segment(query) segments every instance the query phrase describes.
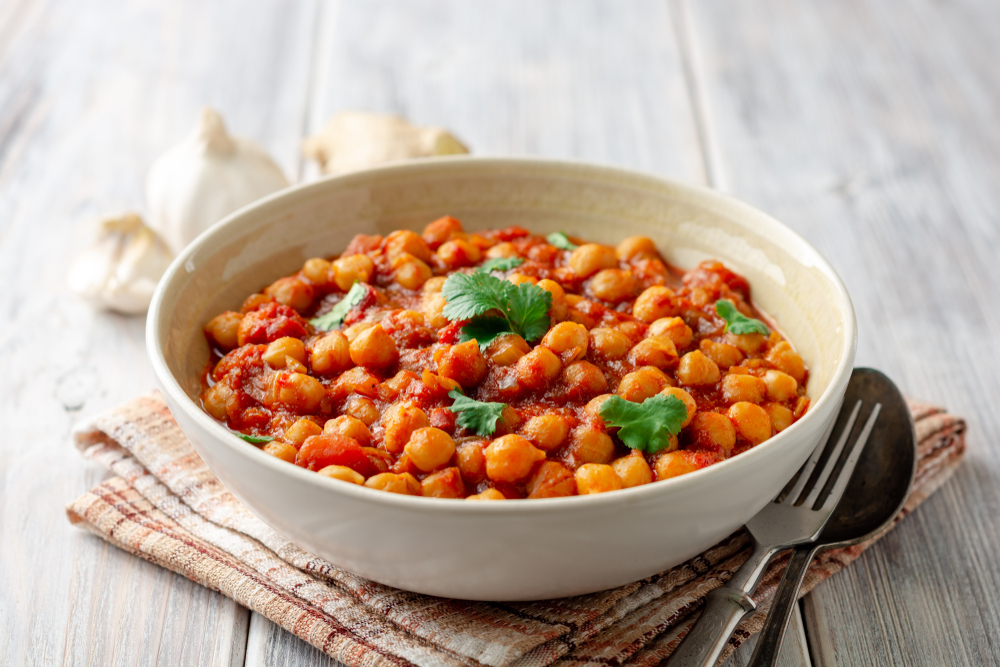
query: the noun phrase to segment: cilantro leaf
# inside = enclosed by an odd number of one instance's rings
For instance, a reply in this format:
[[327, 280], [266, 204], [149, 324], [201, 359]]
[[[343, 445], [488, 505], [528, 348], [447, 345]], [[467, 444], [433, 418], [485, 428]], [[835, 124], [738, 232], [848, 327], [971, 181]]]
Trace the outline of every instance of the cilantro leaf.
[[608, 426], [619, 427], [618, 437], [625, 446], [645, 452], [652, 453], [668, 448], [670, 444], [670, 436], [678, 434], [687, 415], [687, 409], [684, 403], [676, 397], [658, 394], [636, 404], [615, 395], [604, 401], [599, 411], [600, 415]]
[[507, 299], [505, 286], [511, 284], [483, 272], [474, 272], [469, 274], [455, 273], [448, 277], [442, 288], [442, 294], [447, 302], [443, 310], [444, 317], [454, 320], [470, 319], [493, 309], [502, 310]]
[[485, 352], [486, 348], [498, 337], [513, 332], [506, 318], [498, 316], [484, 315], [475, 318], [463, 327], [460, 336], [460, 342], [466, 342], [473, 339], [477, 340], [480, 350]]
[[247, 442], [253, 444], [262, 444], [270, 442], [276, 439], [270, 436], [257, 436], [240, 433], [233, 433], [238, 437]]
[[497, 258], [492, 258], [487, 260], [475, 270], [489, 273], [493, 271], [508, 271], [518, 266], [524, 262], [524, 259], [517, 257], [501, 257]]
[[554, 232], [546, 236], [547, 242], [551, 245], [561, 249], [570, 251], [575, 250], [578, 246], [572, 243], [568, 238], [564, 232]]
[[367, 288], [359, 282], [355, 282], [342, 300], [335, 305], [330, 311], [321, 316], [310, 320], [310, 324], [316, 329], [324, 331], [329, 331], [341, 325], [345, 317], [352, 308], [360, 303], [367, 293]]
[[727, 322], [725, 330], [738, 335], [756, 333], [767, 335], [771, 332], [766, 325], [759, 320], [747, 317], [738, 310], [732, 301], [728, 300], [718, 300], [715, 305], [716, 313]]
[[523, 283], [516, 285], [508, 283], [511, 287], [508, 291], [507, 315], [514, 331], [527, 341], [533, 341], [543, 336], [549, 328], [550, 322], [547, 312], [552, 308], [552, 294], [546, 290], [542, 289], [531, 283]]
[[480, 271], [476, 271], [470, 274], [456, 273], [449, 276], [442, 288], [442, 294], [447, 301], [442, 313], [451, 320], [471, 320], [462, 328], [462, 340], [466, 341], [475, 338], [482, 348], [502, 333], [515, 333], [530, 341], [540, 338], [549, 329], [550, 321], [547, 313], [552, 306], [552, 294], [530, 283], [514, 284]]
[[494, 402], [481, 402], [467, 397], [457, 390], [453, 390], [447, 395], [454, 399], [454, 403], [448, 409], [457, 414], [457, 425], [470, 429], [480, 435], [486, 436], [491, 435], [495, 432], [497, 422], [501, 417], [502, 411], [506, 408], [506, 404]]

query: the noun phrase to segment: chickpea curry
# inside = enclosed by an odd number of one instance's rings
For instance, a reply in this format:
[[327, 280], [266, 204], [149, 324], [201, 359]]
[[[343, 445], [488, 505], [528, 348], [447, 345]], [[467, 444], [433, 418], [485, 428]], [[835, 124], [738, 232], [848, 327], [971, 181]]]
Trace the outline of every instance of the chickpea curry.
[[335, 479], [393, 493], [474, 500], [545, 498], [598, 493], [643, 485], [704, 468], [755, 447], [801, 418], [810, 404], [804, 390], [808, 371], [790, 344], [758, 318], [746, 280], [714, 261], [683, 272], [667, 264], [648, 237], [628, 237], [615, 247], [591, 243], [559, 233], [540, 236], [518, 227], [467, 233], [457, 219], [446, 217], [430, 222], [421, 234], [403, 230], [384, 236], [357, 235], [338, 258], [308, 260], [296, 274], [280, 279], [244, 301], [240, 310], [221, 313], [204, 326], [213, 355], [204, 377], [203, 407], [243, 439], [275, 457]]

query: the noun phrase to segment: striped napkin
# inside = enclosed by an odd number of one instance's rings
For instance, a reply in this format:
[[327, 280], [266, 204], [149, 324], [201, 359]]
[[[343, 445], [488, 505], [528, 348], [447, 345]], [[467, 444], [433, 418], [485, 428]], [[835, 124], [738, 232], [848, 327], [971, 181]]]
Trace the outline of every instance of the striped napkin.
[[[724, 583], [749, 555], [749, 537], [741, 530], [688, 562], [644, 580], [611, 590], [567, 599], [514, 603], [471, 602], [431, 597], [387, 587], [346, 572], [298, 548], [261, 521], [224, 488], [186, 440], [159, 394], [150, 394], [100, 414], [76, 433], [76, 443], [85, 456], [104, 464], [115, 475], [66, 506], [69, 520], [119, 547], [230, 597], [351, 667], [387, 665], [525, 667], [593, 665], [656, 665], [669, 655], [695, 621], [706, 593]], [[964, 454], [964, 421], [935, 407], [913, 402], [910, 406], [917, 426], [919, 459], [914, 489], [896, 524], [948, 479]], [[760, 610], [745, 621], [730, 641], [725, 656], [760, 629], [788, 557], [772, 563], [754, 597]], [[877, 537], [866, 543], [820, 554], [808, 570], [802, 594], [856, 559]]]

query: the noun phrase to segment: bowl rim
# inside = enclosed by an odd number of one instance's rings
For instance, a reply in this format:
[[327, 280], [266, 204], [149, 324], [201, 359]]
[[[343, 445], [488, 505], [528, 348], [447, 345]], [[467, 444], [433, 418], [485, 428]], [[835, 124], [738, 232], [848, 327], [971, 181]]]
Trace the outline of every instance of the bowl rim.
[[[253, 202], [233, 212], [203, 232], [176, 256], [159, 282], [152, 298], [146, 321], [147, 353], [160, 387], [185, 414], [229, 449], [295, 481], [317, 487], [325, 493], [340, 494], [353, 501], [374, 503], [396, 509], [425, 512], [432, 507], [446, 514], [478, 513], [484, 516], [500, 515], [507, 517], [540, 512], [588, 512], [635, 504], [659, 495], [684, 493], [707, 477], [724, 474], [736, 466], [745, 465], [782, 447], [804, 428], [800, 425], [830, 403], [842, 401], [842, 396], [834, 396], [832, 390], [845, 383], [852, 370], [857, 346], [857, 324], [853, 304], [841, 278], [822, 254], [794, 230], [764, 212], [729, 195], [705, 186], [683, 183], [669, 178], [615, 166], [540, 157], [501, 157], [458, 155], [399, 161], [342, 174], [326, 175], [317, 180], [288, 187]], [[544, 499], [513, 503], [467, 502], [463, 499], [428, 498], [390, 493], [332, 479], [278, 459], [244, 442], [209, 415], [187, 395], [167, 365], [159, 324], [170, 316], [163, 309], [163, 304], [175, 281], [186, 274], [188, 261], [210, 239], [238, 227], [242, 217], [286, 199], [305, 196], [321, 191], [333, 183], [362, 182], [371, 177], [427, 171], [454, 163], [467, 163], [486, 170], [502, 167], [512, 174], [526, 168], [548, 170], [600, 179], [604, 177], [654, 188], [666, 186], [722, 206], [741, 216], [754, 218], [764, 237], [773, 231], [789, 236], [811, 252], [811, 266], [819, 269], [831, 281], [843, 303], [848, 334], [843, 339], [839, 366], [835, 368], [826, 392], [814, 401], [805, 416], [785, 430], [752, 449], [708, 467], [671, 479], [607, 493]]]

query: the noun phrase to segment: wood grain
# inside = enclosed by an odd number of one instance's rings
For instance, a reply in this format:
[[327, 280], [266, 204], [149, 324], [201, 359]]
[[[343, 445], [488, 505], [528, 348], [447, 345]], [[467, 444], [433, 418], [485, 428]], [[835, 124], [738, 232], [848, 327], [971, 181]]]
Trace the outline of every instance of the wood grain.
[[1000, 575], [995, 559], [1000, 543], [995, 519], [1000, 500], [1000, 383], [997, 338], [1000, 333], [1000, 265], [994, 259], [1000, 238], [1000, 130], [995, 118], [1000, 98], [1000, 73], [995, 66], [1000, 26], [1000, 6], [991, 2], [862, 1], [847, 3], [713, 0], [686, 4], [702, 61], [698, 75], [705, 95], [705, 113], [719, 149], [720, 183], [730, 192], [774, 214], [815, 244], [839, 271], [852, 295], [859, 322], [858, 365], [876, 366], [894, 378], [906, 394], [943, 405], [969, 419], [969, 459], [948, 485], [851, 567], [819, 586], [805, 601], [805, 619], [816, 665], [979, 665], [1000, 663], [1000, 648], [993, 639], [1000, 630], [1000, 606], [992, 595]]
[[65, 290], [65, 266], [88, 236], [83, 227], [93, 218], [142, 207], [142, 179], [153, 158], [187, 133], [203, 103], [219, 107], [235, 132], [260, 140], [293, 177], [299, 169], [298, 145], [304, 120], [315, 3], [271, 2], [92, 2], [36, 1], [4, 4], [0, 10], [0, 195], [0, 357], [0, 419], [6, 425], [0, 455], [0, 665], [242, 665], [249, 613], [228, 599], [127, 554], [69, 526], [62, 505], [100, 480], [104, 472], [83, 461], [71, 444], [70, 431], [79, 418], [153, 388], [153, 378], [145, 357], [143, 319], [94, 313]]

